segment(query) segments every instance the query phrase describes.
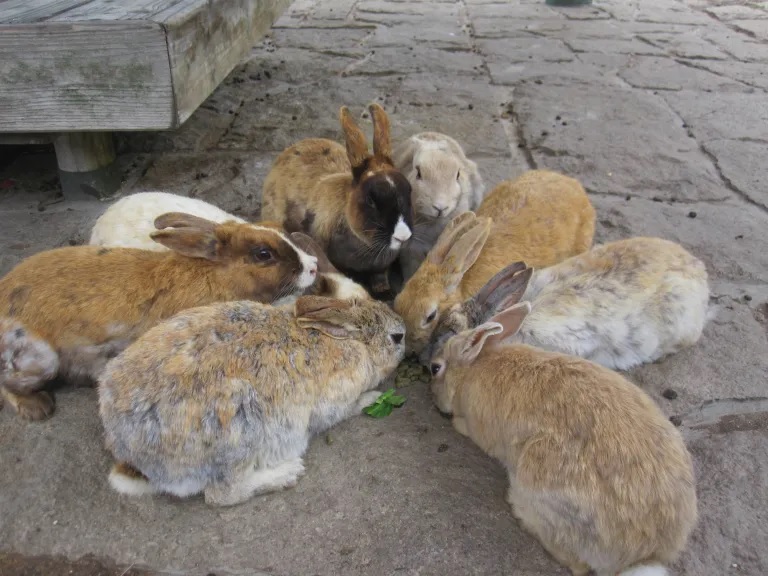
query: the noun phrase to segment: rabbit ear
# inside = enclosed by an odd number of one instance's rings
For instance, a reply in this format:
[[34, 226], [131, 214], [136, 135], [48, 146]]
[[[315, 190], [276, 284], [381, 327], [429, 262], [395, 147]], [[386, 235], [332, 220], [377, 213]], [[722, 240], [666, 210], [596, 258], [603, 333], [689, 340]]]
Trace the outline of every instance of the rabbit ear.
[[208, 230], [190, 227], [168, 228], [150, 233], [151, 239], [182, 255], [194, 258], [201, 258], [213, 261], [220, 260], [220, 242], [213, 229]]
[[475, 225], [477, 221], [477, 215], [473, 212], [469, 211], [456, 216], [443, 230], [435, 243], [429, 252], [427, 258], [434, 264], [441, 264], [458, 237], [471, 227]]
[[492, 317], [488, 322], [495, 323], [502, 326], [503, 330], [489, 338], [488, 344], [496, 344], [516, 334], [519, 330], [524, 320], [531, 310], [531, 306], [529, 302], [525, 301], [506, 309]]
[[466, 272], [476, 261], [490, 233], [490, 219], [485, 219], [468, 230], [456, 240], [440, 266], [443, 273], [444, 283], [444, 289], [449, 293], [455, 290]]
[[518, 303], [524, 294], [533, 272], [532, 268], [527, 268], [524, 262], [516, 262], [503, 269], [487, 282], [474, 298], [481, 307], [485, 319], [489, 318], [495, 311], [506, 309]]
[[501, 333], [503, 329], [502, 325], [494, 322], [488, 322], [478, 326], [470, 331], [466, 337], [459, 352], [459, 359], [462, 364], [472, 364], [482, 350], [487, 340], [497, 334]]
[[372, 103], [368, 108], [372, 118], [374, 131], [373, 134], [373, 148], [374, 156], [379, 160], [391, 164], [392, 153], [390, 135], [390, 125], [388, 117], [382, 106], [376, 103]]
[[359, 328], [353, 324], [347, 311], [353, 305], [350, 301], [314, 296], [305, 296], [298, 299], [295, 305], [294, 314], [300, 327], [307, 329], [314, 329], [334, 339], [347, 339], [351, 338], [360, 332]]
[[157, 217], [154, 222], [155, 228], [159, 230], [167, 228], [196, 228], [202, 230], [214, 230], [216, 223], [200, 217], [180, 212], [168, 212]]
[[347, 107], [342, 106], [339, 113], [340, 121], [344, 134], [347, 153], [348, 158], [354, 172], [362, 167], [369, 156], [367, 141], [364, 134], [355, 121]]
[[339, 273], [338, 269], [332, 264], [325, 253], [316, 241], [308, 235], [301, 232], [294, 232], [290, 234], [291, 240], [302, 250], [317, 258], [318, 274]]

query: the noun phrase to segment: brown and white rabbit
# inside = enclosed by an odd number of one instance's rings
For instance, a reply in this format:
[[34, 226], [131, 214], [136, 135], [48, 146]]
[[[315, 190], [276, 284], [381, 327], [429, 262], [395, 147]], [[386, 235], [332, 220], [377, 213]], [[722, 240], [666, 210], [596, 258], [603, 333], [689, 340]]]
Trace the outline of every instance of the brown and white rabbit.
[[230, 214], [211, 204], [201, 200], [170, 193], [153, 191], [154, 192], [141, 192], [125, 196], [110, 206], [97, 220], [92, 228], [89, 244], [99, 246], [140, 248], [146, 250], [163, 251], [168, 249], [163, 245], [152, 240], [151, 234], [156, 230], [154, 223], [157, 218], [166, 213], [184, 213], [218, 223], [229, 221], [244, 223], [243, 219]]
[[0, 391], [21, 416], [32, 421], [49, 417], [55, 408], [51, 396], [40, 388], [57, 375], [69, 380], [93, 382], [108, 361], [149, 328], [182, 310], [214, 302], [243, 299], [271, 302], [304, 291], [316, 278], [317, 260], [300, 249], [282, 232], [273, 228], [230, 222], [219, 224], [185, 214], [171, 213], [158, 217], [152, 238], [171, 250], [158, 252], [127, 248], [69, 247], [42, 252], [22, 261], [0, 280]]
[[336, 267], [346, 273], [355, 273], [368, 278], [375, 293], [386, 293], [389, 288], [386, 272], [412, 234], [411, 187], [407, 180], [392, 164], [389, 121], [383, 107], [373, 103], [369, 109], [374, 124], [373, 155], [369, 154], [365, 136], [346, 107], [340, 109], [340, 119], [346, 142], [346, 148], [328, 139], [307, 139], [290, 146], [277, 157], [264, 183], [262, 207], [262, 218], [279, 222], [290, 232], [301, 231], [315, 238]]
[[532, 311], [510, 342], [527, 344], [548, 350], [576, 355], [617, 370], [627, 370], [640, 364], [653, 362], [697, 342], [710, 315], [708, 277], [704, 264], [676, 243], [657, 238], [637, 237], [597, 246], [589, 251], [542, 270], [534, 271], [521, 262], [510, 265], [492, 278], [477, 294], [454, 306], [443, 314], [420, 358], [424, 364], [452, 335], [483, 323], [496, 313], [523, 300], [531, 301]]
[[[290, 234], [291, 240], [300, 248], [307, 253], [316, 257], [318, 262], [317, 280], [304, 291], [304, 295], [313, 295], [348, 300], [354, 299], [363, 300], [371, 297], [364, 287], [344, 275], [333, 265], [317, 242], [307, 235], [301, 232], [294, 232]], [[293, 296], [294, 302], [299, 296]], [[285, 299], [280, 303], [288, 303]]]
[[569, 568], [574, 576], [586, 576], [592, 568], [598, 576], [662, 576], [668, 573], [663, 566], [673, 561], [685, 545], [698, 517], [692, 460], [677, 429], [644, 392], [617, 373], [587, 360], [523, 345], [499, 344], [517, 331], [531, 305], [524, 301], [477, 327], [450, 338], [431, 363], [433, 400], [440, 411], [452, 415], [454, 427], [506, 467], [510, 484], [507, 499], [516, 517], [560, 563]]
[[414, 211], [414, 233], [412, 239], [404, 246], [399, 258], [403, 279], [407, 281], [414, 273], [447, 224], [455, 217], [463, 212], [476, 210], [483, 199], [485, 188], [476, 163], [467, 158], [460, 144], [450, 136], [435, 132], [424, 132], [411, 136], [396, 147], [393, 158], [395, 165], [409, 180], [412, 190], [412, 203]]
[[294, 485], [304, 470], [302, 459], [311, 437], [354, 415], [381, 395], [373, 389], [393, 372], [404, 355], [404, 326], [401, 319], [382, 302], [369, 299], [361, 301], [305, 296], [297, 300], [294, 310], [245, 301], [223, 303], [187, 310], [153, 328], [109, 364], [99, 381], [99, 404], [108, 447], [119, 462], [110, 473], [110, 483], [115, 490], [130, 495], [164, 492], [184, 497], [203, 492], [207, 503], [232, 506], [255, 495]]
[[420, 353], [428, 343], [437, 322], [444, 311], [474, 295], [497, 273], [514, 262], [523, 261], [531, 266], [545, 268], [590, 249], [594, 234], [595, 212], [584, 189], [577, 180], [547, 170], [532, 170], [514, 180], [501, 183], [486, 196], [476, 214], [467, 212], [456, 217], [444, 230], [422, 264], [395, 299], [394, 308], [404, 319], [408, 328], [407, 345], [409, 352]]

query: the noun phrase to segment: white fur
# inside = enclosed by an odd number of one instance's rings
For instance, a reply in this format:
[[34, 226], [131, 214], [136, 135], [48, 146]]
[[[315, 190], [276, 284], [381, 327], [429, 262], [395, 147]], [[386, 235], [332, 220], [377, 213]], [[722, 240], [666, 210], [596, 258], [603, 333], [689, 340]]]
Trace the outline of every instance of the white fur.
[[390, 248], [393, 250], [399, 250], [406, 241], [411, 238], [412, 234], [411, 230], [405, 222], [403, 216], [400, 216], [393, 231]]
[[249, 467], [237, 480], [225, 487], [213, 487], [205, 490], [205, 495], [206, 502], [222, 506], [233, 505], [243, 502], [257, 494], [262, 494], [294, 486], [305, 470], [301, 456], [280, 463], [274, 467], [264, 468]]
[[663, 566], [656, 564], [653, 565], [637, 566], [621, 572], [618, 576], [668, 576], [668, 571]]
[[367, 291], [359, 284], [340, 273], [328, 273], [327, 276], [335, 283], [337, 290], [333, 297], [344, 300], [358, 299], [359, 300], [369, 299], [370, 297]]
[[108, 208], [96, 222], [92, 230], [89, 245], [117, 247], [127, 247], [158, 251], [168, 250], [165, 246], [153, 241], [150, 237], [150, 233], [155, 231], [154, 222], [157, 217], [167, 212], [181, 212], [219, 223], [227, 221], [246, 222], [241, 218], [230, 214], [213, 205], [201, 200], [164, 192], [140, 192], [122, 198]]
[[108, 480], [110, 485], [116, 492], [130, 496], [138, 496], [149, 495], [158, 493], [158, 490], [153, 487], [148, 481], [141, 479], [127, 476], [118, 472], [114, 468], [109, 472]]

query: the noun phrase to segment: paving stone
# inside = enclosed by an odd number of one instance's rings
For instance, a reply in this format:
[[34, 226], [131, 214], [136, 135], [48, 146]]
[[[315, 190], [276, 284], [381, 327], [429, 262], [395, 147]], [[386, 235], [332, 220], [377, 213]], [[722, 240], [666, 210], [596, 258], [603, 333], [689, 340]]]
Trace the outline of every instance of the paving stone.
[[764, 93], [756, 91], [751, 94], [724, 93], [714, 98], [702, 98], [700, 93], [686, 90], [662, 95], [672, 108], [679, 114], [696, 137], [703, 142], [715, 139], [730, 139], [749, 138], [757, 140], [765, 139], [766, 135], [765, 125], [768, 120], [768, 101]]
[[694, 66], [711, 71], [724, 77], [730, 78], [754, 87], [764, 90], [768, 90], [768, 66], [762, 63], [752, 62], [726, 61], [728, 62], [708, 61], [696, 61], [687, 63]]
[[472, 18], [473, 35], [477, 38], [511, 38], [522, 35], [527, 36], [532, 32], [545, 33], [564, 29], [568, 24], [565, 19], [537, 18], [531, 20], [514, 17], [499, 16], [495, 18], [482, 17]]
[[692, 61], [694, 65], [687, 65], [679, 61], [669, 58], [641, 57], [637, 56], [631, 59], [626, 66], [619, 71], [618, 75], [634, 87], [652, 90], [698, 90], [707, 92], [720, 91], [744, 91], [750, 88], [727, 77], [698, 68], [698, 61]]
[[470, 39], [465, 30], [458, 27], [430, 27], [425, 29], [423, 25], [412, 23], [404, 23], [397, 25], [378, 27], [373, 34], [365, 39], [365, 44], [368, 48], [391, 47], [403, 48], [413, 42], [416, 46], [423, 44], [436, 48], [463, 50], [471, 48]]
[[720, 6], [714, 6], [706, 8], [706, 12], [714, 16], [722, 21], [743, 20], [751, 20], [764, 19], [768, 18], [768, 12], [745, 5], [724, 5]]
[[[724, 198], [728, 196], [709, 158], [700, 151], [697, 142], [688, 136], [681, 120], [671, 112], [662, 99], [644, 92], [614, 85], [591, 83], [560, 86], [527, 84], [516, 89], [513, 105], [530, 150], [539, 165], [558, 169], [579, 177], [587, 187], [600, 191], [691, 200]], [[606, 130], [606, 126], [622, 126], [620, 135]]]
[[489, 61], [487, 65], [494, 83], [505, 86], [516, 86], [528, 83], [551, 85], [567, 86], [576, 83], [588, 84], [599, 80], [604, 76], [604, 72], [598, 66], [582, 63], [579, 54], [576, 61], [565, 63], [556, 63], [538, 62], [532, 59], [515, 63], [497, 62]]
[[731, 22], [731, 25], [736, 29], [747, 33], [751, 36], [757, 39], [764, 40], [768, 40], [768, 22], [764, 19], [757, 20], [740, 20]]
[[375, 29], [355, 28], [341, 28], [332, 30], [324, 29], [294, 29], [274, 29], [272, 36], [275, 45], [279, 47], [296, 48], [332, 55], [339, 54], [343, 56], [353, 56], [362, 57], [366, 51], [362, 43], [375, 33]]
[[668, 55], [686, 58], [723, 60], [729, 58], [729, 55], [714, 45], [701, 38], [697, 30], [681, 33], [647, 33], [637, 36], [640, 40], [648, 42], [663, 49]]
[[715, 140], [703, 144], [704, 148], [716, 158], [719, 167], [724, 177], [745, 196], [768, 211], [768, 180], [765, 169], [767, 141], [758, 142], [734, 140]]
[[477, 41], [477, 47], [489, 61], [499, 62], [503, 64], [519, 62], [526, 62], [531, 60], [537, 63], [546, 62], [569, 62], [575, 59], [573, 52], [561, 41], [535, 36], [529, 36], [510, 39], [485, 39]]
[[759, 42], [749, 38], [745, 35], [738, 32], [726, 29], [718, 28], [716, 29], [704, 29], [702, 32], [702, 37], [712, 42], [719, 47], [725, 52], [732, 55], [736, 59], [746, 62], [768, 62], [768, 44]]

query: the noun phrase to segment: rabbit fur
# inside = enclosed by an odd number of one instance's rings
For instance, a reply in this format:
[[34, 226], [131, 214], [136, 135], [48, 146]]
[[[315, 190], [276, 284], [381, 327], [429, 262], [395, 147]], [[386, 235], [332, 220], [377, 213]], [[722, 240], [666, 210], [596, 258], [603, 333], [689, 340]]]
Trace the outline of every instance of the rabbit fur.
[[494, 314], [523, 300], [530, 301], [533, 310], [511, 341], [579, 356], [617, 370], [627, 370], [640, 364], [653, 362], [697, 342], [710, 315], [708, 277], [704, 264], [676, 243], [658, 238], [638, 237], [604, 244], [555, 265], [535, 272], [520, 261], [497, 273], [477, 294], [454, 306], [443, 315], [420, 359], [424, 363], [452, 335], [485, 322]]
[[152, 238], [171, 249], [165, 252], [90, 246], [65, 247], [40, 253], [23, 260], [0, 280], [0, 392], [24, 419], [42, 420], [53, 413], [53, 398], [40, 388], [56, 375], [75, 382], [93, 383], [108, 361], [150, 327], [184, 309], [215, 302], [247, 298], [267, 302], [302, 292], [316, 280], [317, 259], [297, 248], [285, 234], [275, 229], [232, 222], [218, 224], [186, 214], [171, 213], [158, 217]]
[[584, 189], [577, 180], [547, 170], [532, 170], [514, 180], [501, 183], [486, 196], [477, 212], [466, 212], [456, 217], [443, 231], [429, 254], [395, 299], [394, 308], [403, 318], [408, 328], [407, 345], [409, 352], [419, 354], [427, 344], [440, 316], [448, 309], [475, 294], [498, 272], [514, 262], [525, 261], [528, 265], [544, 268], [586, 251], [591, 247], [594, 234], [595, 212]]
[[453, 336], [433, 359], [431, 370], [434, 376], [431, 386], [436, 407], [451, 416], [454, 427], [506, 467], [510, 483], [507, 499], [522, 526], [534, 535], [557, 561], [569, 568], [574, 576], [586, 576], [592, 568], [598, 576], [667, 574], [662, 565], [672, 562], [684, 547], [698, 517], [692, 461], [679, 432], [645, 393], [614, 371], [583, 359], [523, 345], [504, 344], [530, 311], [530, 303], [523, 302], [505, 310], [479, 326]]
[[404, 243], [412, 237], [413, 217], [411, 203], [411, 187], [407, 180], [392, 164], [388, 117], [380, 105], [372, 104], [369, 109], [374, 125], [373, 154], [369, 153], [365, 136], [346, 107], [340, 109], [340, 119], [346, 142], [346, 148], [333, 141], [324, 139], [307, 139], [290, 146], [277, 157], [264, 183], [262, 213], [263, 218], [279, 222], [289, 232], [299, 231], [308, 234], [316, 240], [334, 265], [347, 274], [360, 273], [378, 294], [389, 291], [387, 270], [398, 256]]
[[404, 246], [399, 258], [404, 281], [412, 276], [447, 224], [456, 216], [464, 212], [477, 210], [482, 200], [485, 188], [476, 163], [467, 158], [460, 144], [449, 136], [435, 132], [423, 132], [410, 137], [394, 150], [394, 164], [409, 180], [412, 190], [412, 203], [415, 212], [413, 238]]
[[371, 391], [394, 371], [404, 355], [404, 326], [401, 319], [383, 303], [369, 299], [362, 301], [305, 296], [298, 299], [293, 309], [244, 301], [223, 303], [187, 310], [153, 328], [108, 365], [99, 382], [99, 405], [108, 447], [119, 462], [109, 476], [114, 489], [133, 495], [164, 492], [183, 497], [204, 492], [206, 502], [216, 505], [234, 505], [256, 494], [291, 486], [304, 471], [302, 457], [312, 436], [359, 412], [380, 395]]
[[169, 250], [165, 246], [152, 240], [151, 235], [155, 230], [154, 220], [163, 214], [174, 212], [185, 213], [219, 223], [230, 221], [245, 223], [243, 219], [230, 214], [211, 204], [201, 200], [164, 192], [150, 191], [132, 194], [122, 198], [110, 206], [97, 220], [92, 229], [89, 244], [99, 246], [140, 248], [147, 250], [160, 251]]

